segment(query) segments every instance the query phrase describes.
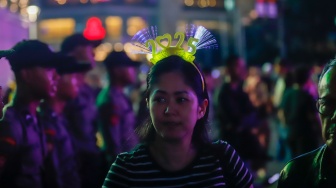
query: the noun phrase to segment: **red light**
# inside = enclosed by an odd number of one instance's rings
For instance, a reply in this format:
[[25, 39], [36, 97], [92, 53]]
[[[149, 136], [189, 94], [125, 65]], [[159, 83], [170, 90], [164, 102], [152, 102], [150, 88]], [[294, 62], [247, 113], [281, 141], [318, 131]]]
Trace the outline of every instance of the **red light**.
[[83, 33], [84, 37], [90, 40], [100, 40], [104, 39], [106, 31], [105, 30], [100, 19], [96, 17], [93, 17], [89, 18], [86, 24], [86, 28], [85, 28]]

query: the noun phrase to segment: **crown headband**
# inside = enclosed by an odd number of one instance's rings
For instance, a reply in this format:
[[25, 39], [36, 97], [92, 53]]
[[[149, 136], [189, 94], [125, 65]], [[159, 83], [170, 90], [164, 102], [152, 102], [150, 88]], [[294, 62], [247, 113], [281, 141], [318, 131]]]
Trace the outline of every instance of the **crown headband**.
[[[205, 86], [203, 77], [198, 67], [194, 63], [195, 56], [194, 55], [198, 49], [212, 49], [218, 47], [217, 42], [212, 34], [206, 29], [202, 26], [196, 26], [191, 24], [186, 26], [185, 32], [175, 32], [174, 37], [177, 41], [176, 46], [171, 46], [172, 40], [172, 35], [167, 33], [158, 37], [157, 32], [157, 26], [151, 26], [137, 32], [132, 39], [132, 42], [134, 46], [138, 47], [138, 49], [133, 51], [134, 53], [147, 54], [151, 54], [152, 56], [150, 62], [154, 65], [159, 61], [170, 56], [175, 55], [180, 57], [187, 62], [191, 63], [197, 70], [201, 77], [202, 83], [202, 88], [204, 92]], [[186, 50], [182, 47], [186, 37], [187, 39], [188, 50]], [[166, 43], [163, 41], [167, 41]]]

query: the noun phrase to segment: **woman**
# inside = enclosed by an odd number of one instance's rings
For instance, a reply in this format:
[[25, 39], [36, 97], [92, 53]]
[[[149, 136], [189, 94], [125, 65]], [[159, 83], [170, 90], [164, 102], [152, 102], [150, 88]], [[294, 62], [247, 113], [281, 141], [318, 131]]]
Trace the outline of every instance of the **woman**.
[[146, 99], [150, 114], [150, 118], [144, 126], [139, 128], [138, 132], [143, 141], [140, 145], [130, 152], [119, 154], [107, 175], [103, 187], [211, 187], [215, 186], [222, 187], [252, 187], [252, 177], [248, 170], [244, 165], [235, 151], [230, 145], [223, 141], [219, 141], [212, 144], [208, 138], [206, 126], [209, 111], [208, 110], [209, 99], [203, 77], [195, 64], [187, 62], [178, 56], [172, 55], [157, 62], [151, 69], [147, 78], [147, 88]]

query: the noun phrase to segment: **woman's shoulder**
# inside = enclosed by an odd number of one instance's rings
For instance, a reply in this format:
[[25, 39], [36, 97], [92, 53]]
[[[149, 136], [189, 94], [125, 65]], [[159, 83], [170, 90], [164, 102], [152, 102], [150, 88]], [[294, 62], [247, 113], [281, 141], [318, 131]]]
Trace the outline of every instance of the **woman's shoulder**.
[[212, 142], [210, 146], [208, 147], [215, 155], [221, 159], [229, 157], [230, 158], [234, 155], [236, 155], [236, 152], [234, 148], [227, 142], [223, 140], [219, 140]]
[[228, 142], [227, 142], [223, 140], [218, 140], [213, 142], [212, 141], [212, 145], [220, 145], [224, 146], [229, 145]]
[[125, 162], [129, 162], [131, 161], [145, 158], [149, 156], [148, 149], [146, 145], [144, 144], [139, 144], [136, 146], [130, 151], [121, 153], [117, 156], [117, 160], [123, 161]]
[[210, 147], [214, 149], [221, 150], [225, 150], [233, 147], [227, 142], [223, 140], [218, 140], [213, 142], [212, 142]]

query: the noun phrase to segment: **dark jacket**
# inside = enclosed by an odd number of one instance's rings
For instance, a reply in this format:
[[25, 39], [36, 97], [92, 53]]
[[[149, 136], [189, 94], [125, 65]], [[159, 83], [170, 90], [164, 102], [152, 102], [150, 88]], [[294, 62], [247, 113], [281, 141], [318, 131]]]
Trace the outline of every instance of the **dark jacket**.
[[283, 170], [281, 171], [281, 175], [278, 184], [278, 188], [329, 188], [336, 186], [336, 173], [334, 173], [332, 162], [330, 160], [331, 156], [331, 152], [325, 144], [323, 146], [315, 150], [297, 157], [287, 163]]
[[53, 111], [49, 105], [43, 102], [40, 106], [38, 111], [40, 119], [43, 123], [44, 127], [44, 132], [46, 137], [47, 145], [47, 153], [45, 167], [46, 171], [48, 171], [47, 182], [47, 188], [80, 188], [80, 182], [77, 164], [73, 147], [70, 136], [67, 130], [68, 123], [65, 118], [61, 114], [57, 114]]
[[27, 106], [14, 106], [10, 105], [5, 108], [4, 116], [0, 123], [0, 187], [23, 188], [43, 188], [44, 179], [43, 177], [45, 173], [44, 168], [44, 164], [46, 153], [46, 146], [45, 137], [42, 131], [42, 126], [38, 119], [29, 113]]

